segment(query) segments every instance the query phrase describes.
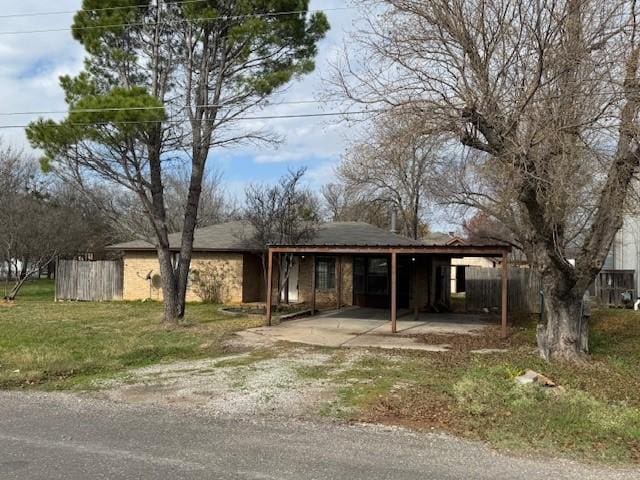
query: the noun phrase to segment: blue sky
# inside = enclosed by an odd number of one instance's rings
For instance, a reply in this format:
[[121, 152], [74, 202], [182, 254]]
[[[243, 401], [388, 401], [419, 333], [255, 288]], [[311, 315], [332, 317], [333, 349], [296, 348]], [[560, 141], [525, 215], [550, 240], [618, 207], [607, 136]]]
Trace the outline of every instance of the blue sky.
[[[333, 168], [339, 160], [349, 134], [345, 125], [336, 124], [337, 119], [326, 118], [284, 119], [256, 122], [256, 126], [269, 129], [285, 140], [277, 146], [269, 145], [241, 147], [211, 152], [211, 166], [223, 171], [230, 193], [239, 195], [247, 182], [276, 180], [290, 168], [308, 166], [308, 182], [314, 187], [333, 179]], [[64, 110], [66, 106], [57, 80], [61, 74], [77, 74], [82, 68], [83, 48], [73, 40], [69, 31], [22, 35], [0, 35], [0, 85], [3, 101], [0, 110], [4, 112]], [[357, 10], [326, 11], [333, 28], [320, 45], [316, 71], [300, 80], [293, 82], [276, 97], [276, 101], [315, 100], [326, 87], [321, 78], [327, 75], [329, 62], [341, 51], [345, 36], [357, 15]], [[70, 26], [73, 14], [16, 18], [0, 18], [0, 32], [59, 28], [64, 29]], [[74, 11], [80, 7], [82, 0], [60, 0], [52, 3], [39, 0], [28, 0], [14, 3], [11, 9], [4, 9], [2, 14], [54, 11]], [[280, 115], [313, 113], [345, 109], [339, 103], [326, 106], [315, 104], [290, 105], [272, 105], [259, 111], [257, 115]], [[2, 135], [7, 142], [28, 148], [23, 130], [2, 130]], [[0, 125], [25, 124], [37, 117], [33, 115], [0, 116]], [[337, 0], [311, 0], [311, 9], [345, 7], [345, 2]], [[60, 119], [63, 115], [47, 115]]]
[[[247, 182], [273, 182], [291, 168], [308, 167], [307, 182], [314, 189], [335, 179], [334, 168], [339, 162], [348, 140], [356, 135], [355, 126], [340, 121], [338, 117], [281, 119], [251, 122], [251, 127], [266, 128], [284, 139], [277, 147], [270, 145], [245, 146], [211, 152], [209, 167], [223, 172], [227, 192], [240, 200]], [[0, 90], [2, 97], [0, 112], [51, 111], [65, 110], [66, 106], [58, 81], [61, 75], [78, 73], [82, 67], [84, 51], [67, 31], [22, 35], [0, 35]], [[317, 100], [328, 87], [324, 80], [330, 75], [330, 65], [341, 54], [358, 19], [358, 11], [354, 9], [344, 10], [350, 3], [344, 0], [311, 0], [310, 9], [325, 9], [332, 27], [326, 38], [320, 43], [315, 72], [291, 84], [274, 98], [274, 104], [254, 113], [259, 116], [302, 114], [349, 110], [347, 106], [336, 103], [327, 105], [311, 104], [276, 104], [280, 101]], [[45, 29], [69, 29], [74, 14], [70, 13], [65, 15], [0, 18], [0, 32]], [[0, 15], [49, 11], [75, 11], [81, 6], [81, 0], [58, 0], [54, 2], [39, 0], [22, 0], [3, 10]], [[23, 129], [0, 130], [5, 142], [29, 149]], [[0, 116], [0, 125], [26, 124], [38, 115]], [[431, 224], [446, 229], [451, 227], [449, 222], [439, 222], [432, 217]], [[46, 115], [51, 118], [63, 118], [64, 115]], [[343, 10], [331, 11], [332, 7]]]

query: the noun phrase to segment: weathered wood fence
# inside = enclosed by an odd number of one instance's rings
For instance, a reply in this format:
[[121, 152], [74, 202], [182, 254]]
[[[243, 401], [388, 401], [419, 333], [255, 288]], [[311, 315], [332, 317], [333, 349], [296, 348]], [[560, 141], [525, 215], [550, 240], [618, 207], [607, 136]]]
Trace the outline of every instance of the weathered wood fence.
[[[465, 296], [466, 309], [470, 311], [479, 311], [485, 308], [499, 308], [501, 304], [501, 268], [466, 267]], [[531, 269], [511, 267], [509, 271], [508, 288], [508, 311], [513, 312], [523, 312], [540, 313], [540, 294], [541, 284], [539, 275]]]
[[58, 260], [56, 265], [55, 282], [55, 290], [56, 300], [100, 301], [122, 300], [123, 286], [123, 265], [121, 261], [90, 261], [68, 260]]
[[603, 270], [597, 276], [594, 283], [589, 290], [590, 295], [596, 298], [600, 305], [615, 307], [629, 306], [635, 302], [637, 295], [634, 270]]

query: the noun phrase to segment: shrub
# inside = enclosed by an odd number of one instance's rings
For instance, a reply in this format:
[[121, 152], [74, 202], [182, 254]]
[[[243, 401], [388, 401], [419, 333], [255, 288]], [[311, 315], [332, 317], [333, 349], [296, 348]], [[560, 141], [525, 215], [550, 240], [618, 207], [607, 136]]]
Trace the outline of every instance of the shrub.
[[195, 292], [201, 299], [205, 303], [210, 303], [219, 304], [224, 302], [228, 294], [228, 289], [226, 286], [225, 278], [230, 274], [230, 267], [227, 263], [220, 265], [204, 265], [200, 268], [191, 271], [191, 281]]

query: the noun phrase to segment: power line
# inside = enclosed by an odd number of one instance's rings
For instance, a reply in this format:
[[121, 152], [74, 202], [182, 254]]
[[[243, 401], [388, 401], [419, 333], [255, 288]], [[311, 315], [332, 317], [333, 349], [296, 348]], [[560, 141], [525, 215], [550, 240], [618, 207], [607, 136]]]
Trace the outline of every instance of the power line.
[[[118, 107], [96, 108], [61, 110], [39, 111], [27, 111], [5, 112], [0, 112], [0, 116], [42, 115], [81, 113], [93, 113], [106, 112], [129, 111], [161, 110], [167, 108], [164, 106], [145, 106], [143, 107]], [[280, 105], [324, 104], [332, 103], [336, 103], [337, 100], [331, 101], [309, 100], [295, 100], [291, 101], [287, 101], [268, 103], [263, 106], [274, 107]], [[186, 106], [180, 109], [195, 108], [219, 108], [224, 109], [231, 106], [228, 104], [202, 104], [204, 105]]]
[[[336, 112], [329, 112], [302, 114], [278, 115], [255, 116], [237, 117], [228, 121], [244, 121], [267, 120], [281, 119], [310, 118], [336, 116], [344, 116], [368, 114], [385, 112], [387, 109], [373, 109], [369, 110]], [[185, 118], [180, 120], [152, 120], [130, 121], [110, 121], [88, 122], [69, 123], [70, 126], [101, 126], [115, 124], [119, 125], [134, 124], [155, 124], [159, 123], [174, 124], [186, 123], [190, 120]], [[0, 125], [0, 129], [8, 129], [25, 128], [31, 125], [27, 124], [21, 125]], [[68, 124], [62, 125], [52, 124], [51, 126], [65, 126]], [[203, 123], [211, 120], [202, 119]]]
[[[148, 8], [148, 5], [133, 5], [129, 6], [122, 6], [104, 7], [87, 10], [88, 9], [82, 9], [67, 11], [56, 11], [34, 12], [24, 13], [6, 14], [0, 15], [0, 19], [7, 18], [41, 17], [46, 16], [68, 15], [80, 12], [90, 12], [113, 11]], [[165, 6], [193, 4], [206, 2], [210, 0], [184, 0], [180, 1], [163, 2]]]
[[332, 11], [352, 10], [358, 7], [335, 7], [330, 8], [311, 10], [301, 10], [237, 15], [226, 16], [204, 17], [188, 19], [175, 20], [173, 21], [169, 20], [157, 23], [151, 22], [137, 22], [102, 25], [92, 25], [73, 28], [73, 27], [27, 30], [5, 31], [0, 31], [0, 36], [47, 33], [104, 29], [119, 27], [130, 27], [147, 25], [148, 26], [153, 26], [165, 24], [187, 23], [209, 21], [221, 21], [240, 20], [248, 18], [264, 18], [294, 15]]

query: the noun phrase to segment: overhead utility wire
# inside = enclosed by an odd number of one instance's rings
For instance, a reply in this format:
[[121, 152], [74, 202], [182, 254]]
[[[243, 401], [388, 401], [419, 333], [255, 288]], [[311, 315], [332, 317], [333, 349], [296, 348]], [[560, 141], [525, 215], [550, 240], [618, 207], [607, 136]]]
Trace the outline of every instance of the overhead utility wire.
[[[304, 118], [358, 115], [364, 114], [379, 113], [386, 111], [386, 109], [372, 109], [370, 110], [335, 112], [329, 112], [306, 114], [274, 115], [238, 117], [230, 119], [228, 121], [238, 121], [242, 120], [246, 121], [263, 120], [283, 119]], [[186, 118], [181, 120], [152, 120], [130, 121], [109, 121], [87, 122], [70, 123], [71, 126], [96, 126], [116, 124], [120, 125], [125, 124], [152, 124], [156, 123], [177, 124], [190, 121]], [[0, 129], [6, 129], [25, 128], [30, 125], [22, 124], [24, 125], [0, 125]], [[202, 119], [203, 123], [211, 120]], [[54, 124], [50, 126], [63, 126]]]
[[[5, 18], [39, 17], [44, 16], [66, 15], [75, 14], [79, 12], [90, 12], [113, 11], [148, 8], [150, 5], [131, 5], [129, 6], [123, 6], [103, 7], [92, 9], [83, 9], [63, 11], [26, 12], [22, 13], [6, 14], [0, 15], [0, 19]], [[210, 0], [184, 0], [180, 1], [174, 1], [164, 2], [163, 5], [167, 6], [192, 4], [205, 2]]]
[[[143, 106], [139, 107], [117, 107], [95, 108], [42, 111], [28, 111], [0, 112], [0, 116], [40, 115], [64, 114], [77, 113], [90, 113], [120, 111], [128, 111], [161, 110], [167, 108], [164, 106]], [[256, 105], [256, 107], [275, 107], [281, 105], [323, 104], [334, 103], [339, 100], [330, 101], [312, 100], [294, 100], [278, 102], [268, 103], [262, 105]], [[180, 110], [191, 108], [213, 108], [228, 109], [233, 104], [204, 104], [200, 105], [180, 107]]]
[[218, 21], [239, 20], [247, 18], [263, 18], [302, 14], [332, 11], [351, 10], [358, 7], [335, 7], [330, 8], [311, 10], [283, 11], [279, 12], [249, 14], [239, 15], [207, 17], [158, 22], [137, 22], [102, 25], [93, 25], [75, 28], [71, 27], [46, 29], [6, 31], [0, 31], [0, 36], [46, 33], [89, 30], [104, 29], [118, 27], [141, 26], [145, 25], [152, 26], [165, 24], [186, 23], [205, 21]]

